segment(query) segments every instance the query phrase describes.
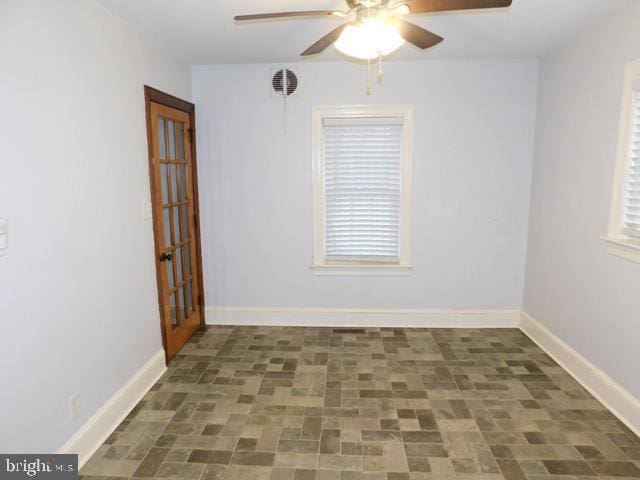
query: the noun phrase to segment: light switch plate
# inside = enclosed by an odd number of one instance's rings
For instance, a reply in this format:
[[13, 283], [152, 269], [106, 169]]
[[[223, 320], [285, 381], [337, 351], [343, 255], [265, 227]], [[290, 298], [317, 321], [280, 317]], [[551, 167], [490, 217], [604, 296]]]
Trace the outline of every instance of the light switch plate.
[[0, 217], [0, 257], [4, 256], [4, 251], [8, 246], [8, 218], [4, 217]]
[[151, 219], [152, 217], [152, 203], [149, 201], [143, 201], [142, 206], [142, 217], [144, 220]]

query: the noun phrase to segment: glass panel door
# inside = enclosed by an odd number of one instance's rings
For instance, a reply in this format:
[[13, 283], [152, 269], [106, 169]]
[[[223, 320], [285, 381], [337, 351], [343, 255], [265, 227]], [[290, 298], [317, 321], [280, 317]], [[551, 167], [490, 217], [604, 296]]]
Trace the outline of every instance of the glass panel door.
[[151, 121], [153, 137], [154, 199], [154, 213], [160, 277], [161, 293], [163, 304], [165, 335], [169, 357], [173, 356], [200, 324], [201, 317], [197, 297], [199, 290], [196, 261], [197, 257], [194, 225], [195, 213], [194, 207], [193, 168], [191, 156], [190, 119], [187, 113], [151, 102]]

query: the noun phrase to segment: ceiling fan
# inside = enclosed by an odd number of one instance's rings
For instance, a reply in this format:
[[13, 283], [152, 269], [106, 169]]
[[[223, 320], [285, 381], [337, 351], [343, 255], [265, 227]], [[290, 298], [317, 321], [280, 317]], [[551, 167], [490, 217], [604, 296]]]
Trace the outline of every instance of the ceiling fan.
[[389, 6], [390, 0], [346, 0], [348, 8], [343, 11], [320, 10], [283, 12], [235, 16], [235, 21], [243, 21], [300, 17], [345, 17], [356, 15], [353, 20], [336, 28], [305, 50], [301, 55], [306, 56], [318, 54], [335, 42], [336, 48], [346, 54], [360, 59], [369, 60], [386, 55], [397, 49], [406, 41], [421, 49], [427, 49], [440, 43], [444, 38], [401, 18], [406, 15], [412, 14], [509, 7], [513, 0], [401, 0]]

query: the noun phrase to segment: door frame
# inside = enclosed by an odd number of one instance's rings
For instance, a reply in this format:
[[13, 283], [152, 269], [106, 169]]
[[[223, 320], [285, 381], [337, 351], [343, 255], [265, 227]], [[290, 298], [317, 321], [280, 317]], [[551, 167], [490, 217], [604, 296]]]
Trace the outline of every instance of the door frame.
[[[187, 113], [189, 117], [190, 126], [189, 135], [192, 164], [192, 178], [194, 218], [196, 257], [196, 263], [198, 268], [197, 279], [199, 285], [197, 303], [201, 313], [200, 329], [205, 326], [204, 293], [200, 220], [199, 206], [198, 177], [196, 151], [195, 106], [194, 104], [146, 85], [144, 89], [148, 152], [151, 200], [156, 199], [155, 184], [155, 170], [153, 162], [153, 142], [151, 112], [151, 102], [169, 107]], [[156, 208], [152, 208], [153, 216], [154, 250], [154, 260], [155, 264], [158, 295], [158, 305], [160, 313], [160, 322], [163, 346], [165, 353], [165, 363], [169, 362], [165, 327], [165, 310], [163, 306], [161, 266], [156, 254], [159, 250], [158, 240], [160, 233], [160, 220], [156, 214]]]

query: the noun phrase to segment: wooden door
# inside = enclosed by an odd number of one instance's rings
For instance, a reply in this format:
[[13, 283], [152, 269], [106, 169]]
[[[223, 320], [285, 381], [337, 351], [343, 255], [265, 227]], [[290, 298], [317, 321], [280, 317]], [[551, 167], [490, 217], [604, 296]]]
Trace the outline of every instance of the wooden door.
[[201, 288], [201, 274], [196, 173], [193, 142], [192, 113], [150, 100], [148, 106], [150, 156], [156, 263], [163, 338], [167, 359], [171, 359], [203, 323], [203, 314]]

